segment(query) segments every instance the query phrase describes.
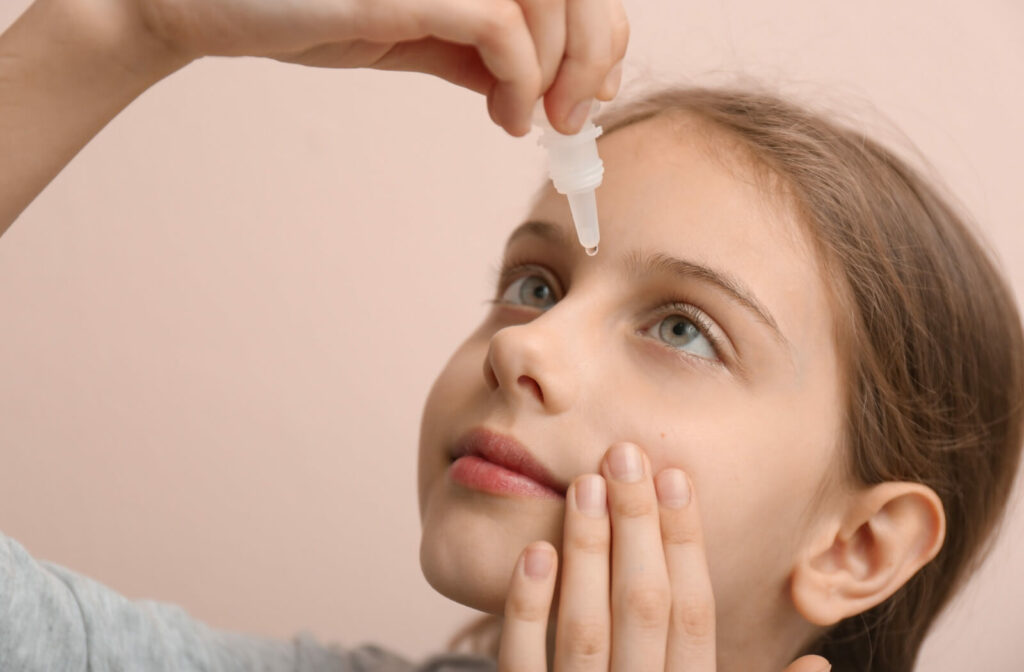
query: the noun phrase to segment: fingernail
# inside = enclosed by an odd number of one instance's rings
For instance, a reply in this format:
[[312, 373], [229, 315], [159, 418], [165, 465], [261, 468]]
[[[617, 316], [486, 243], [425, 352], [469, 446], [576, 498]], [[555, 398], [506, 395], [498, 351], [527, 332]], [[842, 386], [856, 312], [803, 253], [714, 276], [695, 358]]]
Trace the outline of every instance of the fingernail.
[[643, 461], [637, 446], [627, 443], [622, 443], [613, 447], [608, 458], [609, 467], [612, 475], [618, 480], [624, 482], [635, 482], [640, 480], [643, 475]]
[[536, 579], [543, 579], [547, 577], [551, 570], [552, 566], [552, 558], [550, 552], [544, 548], [531, 548], [527, 550], [524, 566], [524, 570], [527, 576]]
[[572, 109], [566, 120], [566, 124], [569, 128], [578, 129], [582, 126], [588, 114], [592, 104], [592, 100], [588, 99], [576, 104]]
[[656, 479], [656, 488], [659, 501], [668, 508], [677, 509], [685, 507], [690, 502], [690, 488], [685, 474], [680, 469], [670, 468], [662, 471]]
[[603, 517], [606, 512], [606, 491], [604, 481], [601, 477], [595, 474], [591, 474], [580, 479], [575, 485], [575, 499], [578, 510], [591, 517]]

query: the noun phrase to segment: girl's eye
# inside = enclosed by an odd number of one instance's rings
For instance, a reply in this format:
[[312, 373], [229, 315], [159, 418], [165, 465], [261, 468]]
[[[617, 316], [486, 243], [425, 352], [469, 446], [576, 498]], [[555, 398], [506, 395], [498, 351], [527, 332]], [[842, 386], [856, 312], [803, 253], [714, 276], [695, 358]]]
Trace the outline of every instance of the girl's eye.
[[524, 305], [544, 310], [555, 304], [554, 293], [549, 282], [539, 275], [530, 275], [521, 277], [510, 283], [501, 297], [501, 301], [508, 303]]
[[678, 313], [667, 316], [651, 328], [651, 332], [656, 332], [656, 336], [667, 344], [675, 348], [686, 351], [694, 355], [711, 360], [718, 360], [714, 346], [695, 323], [691, 319]]

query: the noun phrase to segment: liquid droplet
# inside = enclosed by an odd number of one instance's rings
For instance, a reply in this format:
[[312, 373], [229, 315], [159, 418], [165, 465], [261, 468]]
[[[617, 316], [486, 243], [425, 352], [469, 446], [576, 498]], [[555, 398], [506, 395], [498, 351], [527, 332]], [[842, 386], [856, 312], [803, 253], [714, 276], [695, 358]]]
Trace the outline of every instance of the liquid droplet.
[[594, 246], [585, 248], [585, 251], [588, 256], [595, 256], [598, 252], [598, 246]]

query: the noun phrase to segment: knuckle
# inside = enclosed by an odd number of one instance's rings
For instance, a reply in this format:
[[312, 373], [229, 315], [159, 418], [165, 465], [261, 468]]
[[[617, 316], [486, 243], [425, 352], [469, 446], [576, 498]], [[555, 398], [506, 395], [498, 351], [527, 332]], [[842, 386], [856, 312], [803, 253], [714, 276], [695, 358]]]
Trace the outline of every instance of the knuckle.
[[701, 641], [707, 641], [714, 636], [715, 628], [715, 609], [713, 603], [702, 599], [687, 601], [672, 608], [672, 626], [679, 633], [692, 640]]
[[669, 520], [662, 527], [662, 537], [664, 545], [688, 545], [700, 543], [701, 539], [699, 531], [683, 524], [673, 524], [673, 521]]
[[567, 59], [573, 62], [579, 67], [595, 73], [606, 73], [616, 61], [613, 57], [613, 43], [609, 40], [585, 39], [574, 43], [574, 48], [567, 55]]
[[657, 627], [667, 622], [670, 614], [671, 607], [669, 591], [660, 587], [638, 586], [627, 590], [623, 597], [623, 606], [627, 616], [637, 621], [642, 627], [649, 628]]
[[657, 512], [657, 504], [652, 498], [640, 496], [628, 496], [611, 500], [611, 508], [613, 513], [622, 518], [638, 518], [653, 515]]
[[593, 73], [595, 77], [599, 75], [602, 79], [615, 63], [609, 50], [601, 49], [587, 49], [578, 54], [574, 60], [588, 72]]
[[483, 20], [481, 31], [481, 38], [491, 44], [502, 44], [508, 41], [512, 34], [523, 25], [524, 17], [523, 11], [516, 2], [503, 2], [495, 7], [493, 11], [488, 12]]
[[606, 554], [610, 546], [610, 535], [607, 531], [603, 532], [597, 531], [578, 531], [569, 538], [569, 546], [570, 550], [591, 554]]
[[602, 52], [602, 55], [596, 57], [591, 60], [592, 66], [601, 75], [602, 79], [607, 73], [613, 67], [617, 61], [612, 56], [611, 52]]
[[507, 611], [514, 619], [530, 622], [537, 622], [545, 620], [547, 616], [547, 606], [540, 600], [533, 596], [513, 591], [508, 597]]
[[597, 621], [578, 620], [567, 622], [561, 643], [566, 653], [574, 659], [592, 660], [601, 656], [608, 650], [609, 635], [606, 625]]

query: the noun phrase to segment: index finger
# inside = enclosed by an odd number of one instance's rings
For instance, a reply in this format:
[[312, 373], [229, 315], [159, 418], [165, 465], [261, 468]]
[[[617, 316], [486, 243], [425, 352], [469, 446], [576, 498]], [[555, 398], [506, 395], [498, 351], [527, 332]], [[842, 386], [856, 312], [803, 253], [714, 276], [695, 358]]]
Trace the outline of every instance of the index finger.
[[655, 479], [663, 544], [671, 589], [671, 613], [666, 655], [666, 671], [673, 672], [714, 672], [716, 668], [716, 634], [715, 605], [707, 563], [697, 502], [689, 478], [679, 469], [669, 468], [661, 471]]

